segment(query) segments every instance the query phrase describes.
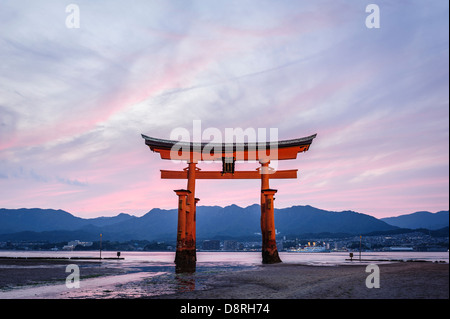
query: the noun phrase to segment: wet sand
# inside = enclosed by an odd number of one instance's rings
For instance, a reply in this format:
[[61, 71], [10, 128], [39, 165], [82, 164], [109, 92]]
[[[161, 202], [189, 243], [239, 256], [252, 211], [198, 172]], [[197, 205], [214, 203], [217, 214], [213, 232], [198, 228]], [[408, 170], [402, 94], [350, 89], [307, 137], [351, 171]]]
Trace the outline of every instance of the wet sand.
[[0, 260], [0, 298], [39, 298], [54, 299], [87, 298], [103, 299], [110, 298], [149, 298], [172, 299], [412, 299], [449, 299], [449, 264], [428, 262], [402, 262], [378, 264], [380, 272], [380, 288], [366, 288], [365, 280], [370, 273], [366, 272], [366, 264], [323, 266], [316, 266], [284, 263], [273, 265], [263, 265], [250, 270], [230, 271], [210, 271], [187, 274], [162, 273], [156, 274], [119, 267], [110, 263], [76, 261], [80, 269], [82, 288], [68, 290], [65, 286], [65, 280], [68, 274], [65, 270], [70, 261], [46, 260], [29, 261], [19, 260]]
[[398, 263], [379, 264], [380, 274], [380, 288], [367, 288], [365, 283], [367, 276], [372, 273], [366, 272], [366, 265], [315, 266], [288, 264], [265, 265], [256, 270], [242, 271], [234, 273], [226, 273], [215, 276], [205, 283], [207, 288], [203, 290], [177, 293], [170, 295], [159, 296], [156, 298], [205, 299], [209, 298], [220, 299], [357, 299], [449, 299], [449, 264], [426, 262], [398, 262]]
[[102, 276], [124, 274], [128, 270], [115, 267], [110, 267], [106, 266], [99, 261], [93, 261], [46, 259], [15, 259], [0, 259], [0, 291], [16, 287], [38, 285], [52, 283], [65, 283], [66, 278], [70, 273], [65, 271], [68, 264], [77, 264], [80, 268], [80, 280]]

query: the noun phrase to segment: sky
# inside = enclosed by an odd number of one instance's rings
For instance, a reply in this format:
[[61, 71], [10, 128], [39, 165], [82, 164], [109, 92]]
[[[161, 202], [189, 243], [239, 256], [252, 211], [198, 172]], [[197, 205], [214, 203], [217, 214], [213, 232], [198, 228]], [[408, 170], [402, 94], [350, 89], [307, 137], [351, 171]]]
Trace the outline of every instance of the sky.
[[[160, 169], [180, 170], [187, 165], [163, 160], [146, 146], [140, 134], [168, 139], [175, 128], [184, 128], [193, 133], [193, 121], [200, 121], [203, 128], [277, 129], [280, 141], [317, 134], [308, 152], [298, 154], [298, 159], [278, 162], [278, 169], [299, 169], [298, 180], [271, 180], [270, 187], [278, 190], [275, 204], [277, 208], [304, 205], [335, 211], [352, 210], [379, 218], [424, 211], [449, 210], [449, 1], [353, 1], [349, 0], [287, 1], [242, 0], [238, 1], [112, 1], [0, 0], [0, 208], [44, 208], [63, 209], [79, 217], [90, 218], [125, 213], [141, 216], [153, 208], [176, 209], [177, 199], [174, 189], [186, 188], [186, 180], [160, 180]], [[260, 202], [260, 180], [199, 180], [195, 187], [201, 205], [238, 205], [244, 207]], [[253, 169], [260, 165], [236, 163], [236, 169]], [[199, 163], [201, 169], [220, 169], [220, 165]], [[372, 3], [379, 7], [378, 13], [365, 8]], [[368, 28], [366, 21], [379, 23], [379, 27]]]

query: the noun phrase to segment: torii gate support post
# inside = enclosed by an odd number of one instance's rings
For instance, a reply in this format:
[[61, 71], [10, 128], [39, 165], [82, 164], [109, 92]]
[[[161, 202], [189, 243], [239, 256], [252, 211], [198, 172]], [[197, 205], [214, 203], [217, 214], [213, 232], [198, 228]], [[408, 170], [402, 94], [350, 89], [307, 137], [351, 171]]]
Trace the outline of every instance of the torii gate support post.
[[269, 174], [268, 176], [269, 168], [269, 161], [260, 161], [261, 166], [260, 170], [261, 178], [261, 198], [260, 203], [261, 215], [260, 222], [261, 226], [262, 242], [262, 249], [263, 263], [265, 263], [264, 258], [266, 249], [267, 239], [267, 214], [265, 202], [265, 197], [263, 191], [265, 189], [269, 189]]
[[193, 237], [196, 242], [196, 212], [197, 204], [200, 200], [199, 198], [195, 198], [195, 202], [194, 217], [193, 216], [194, 221], [193, 236]]
[[262, 261], [265, 264], [270, 264], [277, 263], [281, 262], [278, 252], [276, 244], [276, 233], [274, 219], [274, 194], [278, 191], [273, 189], [263, 189], [262, 194], [264, 198], [265, 218], [265, 228], [263, 232], [263, 238]]
[[270, 161], [268, 160], [264, 161], [260, 159], [261, 169], [260, 167], [261, 181], [261, 222], [262, 244], [262, 263], [267, 264], [277, 263], [281, 262], [276, 245], [274, 218], [274, 207], [273, 202], [276, 191], [269, 188], [269, 178], [270, 170], [269, 165]]
[[196, 267], [196, 203], [200, 200], [195, 197], [195, 181], [196, 163], [192, 161], [189, 164], [187, 172], [188, 181], [187, 184], [187, 190], [177, 190], [175, 191], [179, 197], [178, 214], [177, 241], [176, 254], [175, 258], [176, 270], [178, 272], [194, 272]]
[[195, 220], [196, 206], [195, 194], [196, 162], [191, 160], [188, 165], [187, 177], [188, 177], [187, 185], [187, 189], [189, 192], [187, 196], [186, 223], [186, 230], [185, 245], [184, 249], [179, 253], [180, 257], [177, 261], [176, 265], [180, 270], [188, 272], [191, 271], [195, 271], [196, 263], [196, 224]]
[[186, 221], [187, 197], [190, 192], [191, 191], [182, 189], [180, 190], [174, 190], [178, 197], [178, 214], [177, 237], [177, 241], [175, 261], [176, 264], [183, 264], [183, 252], [186, 246]]

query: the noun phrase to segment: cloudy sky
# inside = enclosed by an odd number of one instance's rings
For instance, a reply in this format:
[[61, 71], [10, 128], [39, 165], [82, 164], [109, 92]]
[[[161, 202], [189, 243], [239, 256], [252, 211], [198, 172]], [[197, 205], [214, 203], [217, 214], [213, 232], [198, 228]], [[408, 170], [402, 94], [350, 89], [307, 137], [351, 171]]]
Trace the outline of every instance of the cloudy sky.
[[[335, 211], [352, 210], [378, 217], [393, 216], [423, 210], [435, 212], [449, 209], [449, 84], [448, 1], [341, 1], [337, 0], [303, 1], [173, 1], [55, 1], [0, 1], [0, 207], [9, 208], [33, 207], [63, 209], [81, 217], [111, 216], [123, 212], [139, 216], [154, 208], [175, 208], [177, 200], [173, 190], [187, 187], [184, 180], [160, 180], [159, 169], [182, 169], [185, 165], [162, 160], [145, 146], [141, 134], [168, 139], [174, 128], [181, 127], [192, 131], [193, 120], [201, 120], [202, 128], [277, 128], [279, 140], [318, 134], [308, 152], [299, 154], [297, 160], [279, 162], [278, 169], [299, 168], [298, 180], [273, 180], [270, 187], [278, 189], [276, 206], [308, 205]], [[258, 202], [260, 182], [256, 180], [228, 181], [197, 181], [197, 194], [201, 205], [229, 205], [234, 203], [244, 207]], [[374, 2], [379, 6], [380, 28], [366, 28], [366, 5]], [[73, 28], [74, 12], [65, 8], [75, 3], [79, 10], [79, 28]]]

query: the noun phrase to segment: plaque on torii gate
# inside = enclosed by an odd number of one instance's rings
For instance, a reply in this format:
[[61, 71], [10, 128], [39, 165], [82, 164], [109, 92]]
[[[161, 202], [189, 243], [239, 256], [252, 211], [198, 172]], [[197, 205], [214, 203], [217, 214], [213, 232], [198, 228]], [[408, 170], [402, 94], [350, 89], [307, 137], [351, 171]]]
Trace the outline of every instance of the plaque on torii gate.
[[[271, 160], [281, 160], [296, 159], [298, 153], [307, 151], [317, 134], [311, 136], [295, 139], [272, 142], [240, 143], [196, 143], [161, 139], [142, 135], [147, 146], [153, 151], [159, 153], [162, 159], [171, 160], [180, 160], [188, 162], [188, 167], [181, 171], [161, 170], [161, 179], [187, 179], [187, 189], [174, 190], [178, 197], [178, 213], [177, 242], [175, 263], [178, 270], [186, 270], [195, 269], [196, 259], [196, 205], [199, 199], [195, 197], [195, 179], [261, 179], [261, 221], [262, 247], [262, 262], [267, 264], [281, 262], [276, 245], [273, 201], [276, 190], [269, 188], [269, 179], [297, 179], [297, 169], [285, 170], [274, 170], [268, 166]], [[203, 171], [196, 166], [199, 161], [222, 161], [222, 171]], [[262, 165], [253, 171], [235, 171], [235, 161], [257, 161]]]

